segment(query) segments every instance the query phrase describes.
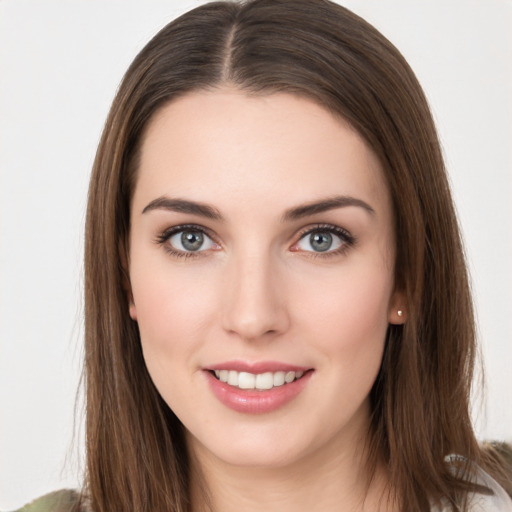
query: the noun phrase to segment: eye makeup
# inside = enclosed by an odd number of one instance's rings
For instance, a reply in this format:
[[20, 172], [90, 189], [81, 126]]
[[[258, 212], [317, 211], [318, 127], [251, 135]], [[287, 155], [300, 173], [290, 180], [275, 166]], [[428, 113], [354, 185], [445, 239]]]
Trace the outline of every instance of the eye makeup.
[[[155, 238], [155, 242], [163, 247], [165, 251], [174, 257], [180, 258], [201, 257], [211, 250], [218, 251], [222, 247], [215, 241], [215, 237], [207, 229], [202, 226], [191, 224], [172, 226], [165, 230]], [[177, 247], [181, 244], [181, 248]], [[181, 234], [181, 237], [176, 236]]]
[[[303, 253], [310, 257], [327, 258], [342, 255], [357, 243], [357, 239], [349, 231], [336, 225], [323, 223], [310, 226], [301, 230], [296, 236], [297, 241], [292, 244], [289, 250], [294, 253]], [[212, 251], [217, 251], [222, 248], [216, 236], [208, 229], [203, 226], [195, 224], [183, 224], [167, 228], [156, 237], [155, 242], [163, 247], [171, 256], [179, 258], [203, 257]]]
[[[357, 239], [347, 230], [336, 225], [323, 223], [314, 225], [304, 229], [299, 233], [299, 239], [289, 250], [293, 252], [301, 252], [308, 253], [308, 256], [326, 258], [342, 255], [357, 243]], [[307, 243], [311, 246], [312, 250], [308, 250], [301, 246], [303, 242]]]

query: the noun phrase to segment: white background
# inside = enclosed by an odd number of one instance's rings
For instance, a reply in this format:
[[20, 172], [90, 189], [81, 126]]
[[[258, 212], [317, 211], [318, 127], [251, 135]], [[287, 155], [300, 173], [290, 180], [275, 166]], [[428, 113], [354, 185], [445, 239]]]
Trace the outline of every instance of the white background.
[[[120, 79], [132, 59], [154, 33], [176, 15], [201, 3], [197, 1], [115, 0], [0, 0], [0, 510], [10, 510], [41, 494], [63, 486], [78, 486], [83, 448], [80, 406], [76, 418], [77, 434], [73, 440], [75, 396], [80, 373], [82, 326], [81, 314], [82, 238], [88, 177], [106, 114]], [[512, 3], [508, 0], [424, 0], [361, 0], [342, 2], [376, 25], [406, 56], [422, 82], [437, 119], [467, 245], [487, 374], [487, 402], [475, 402], [475, 422], [480, 438], [512, 439], [512, 140]]]

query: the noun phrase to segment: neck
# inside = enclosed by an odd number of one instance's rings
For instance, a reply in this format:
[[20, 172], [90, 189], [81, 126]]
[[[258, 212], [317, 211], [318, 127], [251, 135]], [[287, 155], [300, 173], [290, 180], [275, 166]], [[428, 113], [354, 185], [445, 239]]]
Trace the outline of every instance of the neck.
[[296, 512], [316, 510], [336, 510], [342, 512], [395, 512], [396, 507], [389, 498], [389, 483], [382, 464], [378, 461], [372, 473], [367, 466], [367, 453], [364, 440], [358, 442], [344, 443], [333, 450], [332, 444], [288, 465], [277, 467], [257, 467], [234, 465], [227, 463], [200, 446], [196, 446], [192, 455], [193, 474], [200, 475], [192, 481], [192, 512], [233, 512], [242, 510], [246, 512]]

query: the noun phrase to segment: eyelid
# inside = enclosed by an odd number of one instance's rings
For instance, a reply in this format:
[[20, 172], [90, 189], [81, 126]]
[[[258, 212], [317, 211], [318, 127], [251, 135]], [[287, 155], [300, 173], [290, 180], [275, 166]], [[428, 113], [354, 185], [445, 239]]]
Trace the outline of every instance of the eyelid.
[[171, 236], [182, 231], [197, 231], [202, 233], [206, 235], [213, 240], [217, 237], [207, 228], [203, 226], [196, 224], [191, 224], [187, 223], [173, 226], [165, 229], [157, 236], [157, 240], [166, 240]]

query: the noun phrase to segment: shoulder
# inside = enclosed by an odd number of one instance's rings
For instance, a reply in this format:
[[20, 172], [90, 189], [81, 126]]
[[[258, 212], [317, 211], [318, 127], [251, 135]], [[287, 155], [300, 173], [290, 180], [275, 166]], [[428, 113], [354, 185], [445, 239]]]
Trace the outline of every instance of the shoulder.
[[[477, 492], [472, 492], [468, 497], [467, 512], [512, 512], [512, 501], [510, 497], [504, 489], [486, 472], [475, 464], [471, 464], [471, 481], [476, 484], [489, 490], [489, 493]], [[431, 508], [431, 512], [448, 512], [453, 509], [445, 500], [441, 500], [440, 504]], [[458, 456], [450, 456], [445, 460], [450, 464], [456, 463]], [[455, 472], [457, 471], [456, 467], [452, 466]]]
[[80, 494], [72, 490], [60, 490], [43, 496], [28, 504], [15, 512], [87, 512], [83, 507], [78, 508], [80, 501]]
[[512, 512], [512, 500], [501, 486], [487, 473], [477, 466], [475, 473], [477, 483], [486, 487], [492, 491], [492, 494], [488, 495], [477, 493], [471, 495], [469, 511], [473, 512], [484, 512], [488, 511], [503, 512]]

